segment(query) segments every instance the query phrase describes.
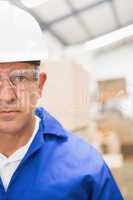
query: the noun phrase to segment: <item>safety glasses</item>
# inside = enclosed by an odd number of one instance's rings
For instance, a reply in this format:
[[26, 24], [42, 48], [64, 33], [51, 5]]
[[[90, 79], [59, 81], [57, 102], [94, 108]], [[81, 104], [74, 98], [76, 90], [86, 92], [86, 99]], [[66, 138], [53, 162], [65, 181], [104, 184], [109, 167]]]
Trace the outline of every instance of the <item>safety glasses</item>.
[[38, 82], [39, 78], [39, 70], [37, 69], [16, 69], [18, 70], [14, 70], [7, 74], [6, 75], [0, 74], [0, 88], [4, 80], [7, 80], [12, 86], [17, 87], [24, 87], [24, 88], [31, 84], [32, 83]]

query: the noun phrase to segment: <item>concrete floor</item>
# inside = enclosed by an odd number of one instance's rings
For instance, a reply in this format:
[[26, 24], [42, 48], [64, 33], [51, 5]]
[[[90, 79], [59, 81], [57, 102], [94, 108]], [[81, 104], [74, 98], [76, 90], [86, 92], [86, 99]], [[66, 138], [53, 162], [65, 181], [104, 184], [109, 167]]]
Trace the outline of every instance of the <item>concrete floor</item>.
[[126, 192], [127, 196], [126, 200], [133, 200], [133, 160], [131, 161], [126, 161], [124, 164], [123, 172], [125, 187]]
[[[121, 171], [120, 171], [117, 173], [113, 173], [116, 180], [118, 184], [119, 185], [120, 185], [121, 190], [123, 194], [125, 200], [133, 200], [133, 160], [129, 160], [124, 162], [124, 166], [122, 167]], [[118, 174], [119, 172], [119, 176]]]

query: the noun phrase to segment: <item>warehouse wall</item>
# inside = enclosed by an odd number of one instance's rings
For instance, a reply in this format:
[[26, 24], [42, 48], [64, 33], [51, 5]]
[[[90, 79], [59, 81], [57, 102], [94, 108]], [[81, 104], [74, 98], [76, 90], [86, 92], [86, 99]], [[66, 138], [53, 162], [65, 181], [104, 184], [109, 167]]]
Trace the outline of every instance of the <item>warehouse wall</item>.
[[81, 67], [83, 66], [68, 61], [66, 60], [61, 60], [59, 61], [50, 61], [46, 64], [45, 69], [44, 69], [47, 74], [47, 79], [46, 84], [43, 91], [43, 97], [40, 103], [43, 106], [62, 122], [64, 126], [70, 130], [75, 131], [80, 129], [84, 129], [88, 124], [88, 73]]

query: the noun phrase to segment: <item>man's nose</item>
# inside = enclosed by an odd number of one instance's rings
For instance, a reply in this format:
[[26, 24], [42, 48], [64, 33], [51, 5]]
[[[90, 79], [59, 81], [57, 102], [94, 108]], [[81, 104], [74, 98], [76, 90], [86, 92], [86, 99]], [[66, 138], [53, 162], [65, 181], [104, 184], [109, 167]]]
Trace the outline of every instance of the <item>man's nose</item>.
[[9, 104], [14, 102], [16, 99], [16, 95], [15, 90], [11, 84], [10, 81], [6, 80], [2, 80], [4, 81], [0, 82], [0, 102], [4, 102]]

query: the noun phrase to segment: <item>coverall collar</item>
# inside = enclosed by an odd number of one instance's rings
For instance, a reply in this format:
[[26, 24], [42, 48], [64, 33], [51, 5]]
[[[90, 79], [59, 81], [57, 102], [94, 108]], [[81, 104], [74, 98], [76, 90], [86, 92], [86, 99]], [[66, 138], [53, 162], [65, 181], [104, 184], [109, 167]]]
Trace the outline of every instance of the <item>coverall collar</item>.
[[42, 107], [38, 107], [35, 111], [35, 115], [36, 115], [41, 119], [40, 122], [39, 129], [28, 151], [21, 164], [27, 160], [31, 155], [40, 149], [45, 142], [45, 139], [44, 139], [46, 135], [53, 136], [66, 140], [68, 137], [65, 130], [64, 129], [60, 123], [53, 117], [43, 108]]
[[42, 107], [38, 107], [35, 111], [35, 113], [40, 119], [41, 117], [41, 122], [40, 122], [42, 126], [42, 131], [44, 135], [47, 134], [54, 135], [58, 137], [61, 137], [65, 139], [65, 138], [67, 139], [66, 129], [65, 131], [64, 129], [60, 123], [52, 116], [43, 108]]

